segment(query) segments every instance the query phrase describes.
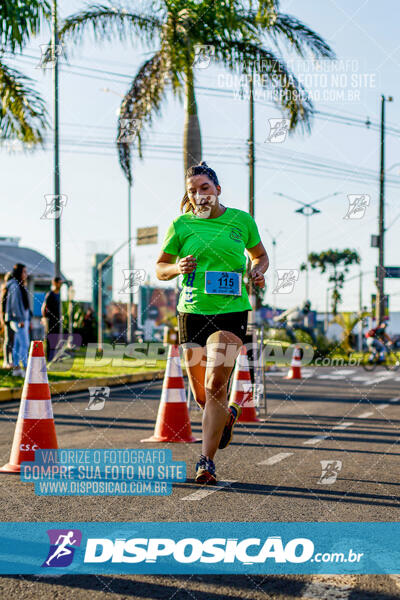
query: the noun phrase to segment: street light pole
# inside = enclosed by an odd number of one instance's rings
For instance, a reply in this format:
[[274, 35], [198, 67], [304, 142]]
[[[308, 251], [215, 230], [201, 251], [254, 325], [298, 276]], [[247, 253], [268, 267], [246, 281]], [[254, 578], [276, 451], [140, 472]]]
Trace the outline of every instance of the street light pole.
[[[54, 272], [54, 277], [61, 277], [61, 209], [60, 186], [59, 146], [59, 80], [58, 47], [59, 43], [58, 34], [58, 25], [57, 0], [53, 0], [52, 9], [52, 39], [51, 48], [53, 67], [53, 109], [54, 113], [53, 134], [53, 140], [54, 150], [53, 154], [54, 202], [54, 214], [55, 216], [54, 223], [55, 255]], [[60, 311], [58, 321], [58, 333], [62, 333], [62, 310], [60, 301]]]
[[[281, 230], [276, 236], [272, 236], [268, 229], [264, 229], [270, 236], [272, 243], [272, 254], [273, 268], [272, 272], [276, 272], [277, 268], [276, 250], [277, 244], [277, 240], [280, 235], [282, 232]], [[275, 316], [276, 312], [276, 294], [272, 294], [273, 298], [273, 316]], [[272, 288], [274, 283], [273, 279], [272, 280]], [[272, 277], [273, 278], [273, 274]]]
[[385, 226], [385, 104], [386, 100], [390, 102], [394, 99], [390, 95], [387, 99], [383, 94], [381, 97], [381, 116], [380, 139], [380, 184], [379, 207], [379, 215], [378, 219], [379, 233], [379, 253], [377, 279], [377, 291], [376, 314], [377, 322], [381, 321], [384, 315], [385, 309], [384, 281], [385, 277], [384, 268], [384, 252], [385, 248], [384, 244]]
[[[130, 283], [132, 279], [132, 272], [133, 268], [132, 259], [132, 242], [131, 227], [132, 205], [132, 187], [130, 182], [128, 182], [128, 259], [129, 279]], [[133, 295], [132, 285], [129, 285], [128, 307], [127, 320], [127, 342], [130, 343], [132, 342], [132, 317]]]
[[294, 211], [303, 215], [306, 219], [306, 263], [305, 261], [306, 269], [305, 296], [305, 301], [309, 300], [309, 271], [308, 262], [310, 239], [310, 231], [309, 218], [315, 214], [321, 213], [320, 210], [315, 208], [314, 205], [322, 201], [338, 195], [342, 192], [336, 192], [322, 197], [310, 203], [306, 203], [293, 198], [285, 194], [279, 192], [275, 192], [275, 195], [286, 198], [297, 203], [302, 207]]
[[97, 265], [98, 275], [98, 328], [97, 326], [98, 334], [98, 349], [102, 351], [103, 345], [103, 280], [103, 269], [106, 264], [114, 257], [114, 255], [126, 245], [131, 243], [132, 239], [130, 238], [121, 244], [120, 244], [113, 253], [110, 254]]
[[304, 211], [304, 214], [306, 218], [306, 270], [306, 274], [305, 297], [306, 302], [309, 298], [309, 265], [308, 263], [309, 251], [310, 239], [309, 241], [310, 235], [310, 230], [309, 219], [312, 213], [307, 215]]
[[57, 0], [53, 0], [52, 9], [52, 41], [51, 48], [52, 52], [53, 74], [53, 110], [54, 108], [53, 139], [54, 154], [53, 156], [54, 164], [53, 168], [54, 186], [55, 241], [55, 276], [58, 277], [61, 275], [61, 242], [60, 235], [61, 231], [60, 188], [59, 155], [59, 77], [58, 54], [58, 27]]

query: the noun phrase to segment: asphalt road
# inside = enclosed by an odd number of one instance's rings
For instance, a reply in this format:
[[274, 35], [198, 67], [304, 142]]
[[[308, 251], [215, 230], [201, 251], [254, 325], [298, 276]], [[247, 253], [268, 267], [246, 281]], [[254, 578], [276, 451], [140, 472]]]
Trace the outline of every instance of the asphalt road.
[[[147, 444], [146, 448], [171, 447], [174, 459], [187, 461], [188, 482], [174, 485], [173, 495], [166, 497], [35, 497], [33, 484], [21, 483], [17, 477], [3, 475], [0, 479], [0, 507], [3, 521], [365, 521], [395, 521], [399, 519], [400, 500], [399, 433], [400, 375], [380, 370], [370, 374], [356, 368], [306, 368], [301, 381], [286, 381], [283, 372], [271, 373], [267, 379], [267, 416], [265, 422], [237, 425], [232, 445], [217, 454], [216, 463], [220, 486], [200, 491], [193, 482], [194, 466], [200, 451], [200, 444]], [[0, 578], [0, 591], [4, 597], [83, 598], [191, 598], [196, 600], [234, 598], [320, 598], [380, 599], [400, 598], [400, 582], [389, 576], [195, 576], [64, 576], [57, 579], [13, 576]], [[137, 448], [145, 446], [139, 441], [152, 433], [159, 403], [161, 382], [112, 387], [110, 397], [101, 411], [87, 410], [89, 394], [83, 393], [53, 398], [53, 404], [59, 447], [64, 448]], [[8, 461], [18, 403], [3, 404], [0, 413], [0, 457], [4, 463]], [[201, 436], [200, 413], [192, 409], [191, 416], [194, 435]], [[328, 471], [323, 472], [321, 461], [328, 461]]]

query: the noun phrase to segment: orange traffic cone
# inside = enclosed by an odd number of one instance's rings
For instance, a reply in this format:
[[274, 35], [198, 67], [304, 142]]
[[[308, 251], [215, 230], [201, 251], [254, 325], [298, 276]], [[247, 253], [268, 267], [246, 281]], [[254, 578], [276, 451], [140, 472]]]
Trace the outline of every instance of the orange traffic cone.
[[300, 347], [296, 346], [293, 353], [291, 362], [291, 366], [287, 375], [284, 379], [302, 379], [301, 370], [301, 364], [302, 352]]
[[57, 449], [58, 447], [55, 428], [43, 346], [42, 341], [33, 341], [31, 343], [25, 380], [21, 398], [21, 403], [16, 425], [9, 463], [0, 468], [0, 472], [19, 474], [21, 462], [34, 461], [35, 450], [42, 449]]
[[263, 420], [258, 417], [256, 411], [256, 406], [254, 400], [246, 347], [243, 345], [236, 361], [233, 377], [232, 388], [229, 401], [229, 405], [234, 402], [242, 407], [242, 412], [237, 422], [263, 422]]
[[188, 409], [186, 401], [185, 389], [182, 371], [180, 362], [179, 349], [178, 345], [171, 345], [169, 351], [166, 369], [159, 408], [153, 436], [149, 438], [141, 440], [143, 442], [195, 442], [199, 440], [192, 435]]

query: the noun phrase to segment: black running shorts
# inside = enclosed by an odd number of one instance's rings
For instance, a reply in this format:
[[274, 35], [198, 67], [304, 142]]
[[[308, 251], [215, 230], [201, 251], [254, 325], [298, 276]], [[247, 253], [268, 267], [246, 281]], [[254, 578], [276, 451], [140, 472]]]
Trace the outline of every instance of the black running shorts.
[[209, 336], [218, 331], [223, 330], [231, 332], [238, 336], [245, 345], [246, 341], [246, 335], [248, 316], [248, 310], [244, 311], [209, 315], [205, 315], [192, 313], [178, 312], [179, 344], [190, 343], [197, 344], [204, 347]]

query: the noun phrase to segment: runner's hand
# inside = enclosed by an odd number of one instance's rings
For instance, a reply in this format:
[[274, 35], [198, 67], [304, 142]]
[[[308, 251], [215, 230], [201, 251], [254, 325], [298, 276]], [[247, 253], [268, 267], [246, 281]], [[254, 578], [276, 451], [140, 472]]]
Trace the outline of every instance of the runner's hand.
[[259, 287], [264, 288], [265, 286], [265, 280], [264, 275], [262, 271], [256, 268], [251, 270], [250, 274], [254, 284]]
[[179, 260], [178, 264], [178, 268], [180, 273], [183, 274], [191, 273], [192, 271], [196, 269], [197, 264], [196, 259], [193, 255], [189, 255]]

